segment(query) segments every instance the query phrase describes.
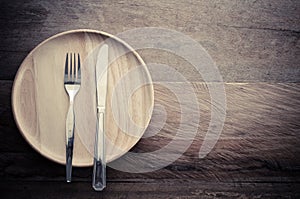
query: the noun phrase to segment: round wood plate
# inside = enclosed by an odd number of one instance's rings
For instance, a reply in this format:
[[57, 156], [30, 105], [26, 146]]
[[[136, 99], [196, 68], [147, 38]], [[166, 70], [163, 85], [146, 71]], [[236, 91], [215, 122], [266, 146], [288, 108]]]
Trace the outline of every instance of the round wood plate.
[[104, 32], [89, 30], [73, 30], [58, 34], [44, 41], [29, 53], [21, 65], [15, 78], [12, 93], [12, 103], [15, 120], [22, 134], [31, 146], [44, 156], [58, 163], [65, 164], [65, 122], [69, 101], [64, 86], [64, 75], [65, 57], [67, 52], [80, 53], [81, 61], [81, 88], [74, 101], [75, 119], [75, 135], [73, 157], [73, 166], [89, 166], [93, 164], [94, 140], [96, 129], [96, 95], [95, 66], [99, 47], [105, 42], [109, 47], [108, 86], [106, 108], [106, 146], [107, 162], [114, 160], [124, 154], [132, 148], [142, 136], [150, 121], [154, 102], [154, 92], [151, 78], [143, 60], [128, 44], [114, 36]]

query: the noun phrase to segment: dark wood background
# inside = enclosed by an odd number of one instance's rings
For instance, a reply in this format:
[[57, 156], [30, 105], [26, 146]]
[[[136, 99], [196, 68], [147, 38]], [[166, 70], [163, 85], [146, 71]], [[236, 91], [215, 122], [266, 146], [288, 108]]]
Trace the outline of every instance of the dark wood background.
[[[0, 0], [0, 13], [1, 38], [0, 47], [0, 198], [165, 198], [300, 198], [300, 44], [300, 0], [240, 0], [186, 1], [181, 0], [169, 1], [153, 0], [149, 1], [125, 0], [113, 1], [107, 0], [55, 1], [26, 0], [22, 1]], [[141, 56], [148, 62], [156, 61], [174, 67], [191, 81], [196, 92], [201, 110], [201, 121], [192, 124], [199, 126], [199, 132], [192, 145], [179, 160], [156, 172], [140, 174], [125, 173], [109, 168], [107, 172], [108, 182], [106, 190], [97, 194], [91, 187], [91, 178], [92, 168], [75, 168], [73, 173], [74, 181], [70, 184], [64, 183], [65, 168], [44, 158], [30, 147], [21, 136], [13, 118], [11, 104], [11, 91], [14, 77], [23, 59], [38, 43], [57, 33], [71, 29], [86, 28], [101, 30], [114, 34], [137, 27], [149, 27], [151, 26], [167, 28], [182, 32], [200, 43], [208, 52], [216, 63], [225, 82], [227, 101], [227, 115], [222, 135], [212, 152], [202, 159], [198, 159], [198, 151], [208, 126], [210, 114], [210, 102], [206, 86], [185, 61], [165, 52], [157, 52], [149, 50], [140, 51]], [[155, 103], [165, 106], [168, 113], [168, 121], [160, 135], [147, 139], [143, 139], [134, 147], [133, 151], [145, 152], [165, 146], [176, 126], [179, 116], [178, 104], [166, 88], [155, 85]], [[159, 113], [154, 112], [151, 123], [154, 127]], [[179, 81], [170, 80], [171, 84], [182, 85]]]

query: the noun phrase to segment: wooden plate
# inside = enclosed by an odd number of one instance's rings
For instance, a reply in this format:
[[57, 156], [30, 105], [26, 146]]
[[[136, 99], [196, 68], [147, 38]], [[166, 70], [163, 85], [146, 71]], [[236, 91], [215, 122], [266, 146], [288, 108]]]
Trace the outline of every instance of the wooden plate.
[[[75, 114], [75, 136], [73, 162], [73, 166], [90, 166], [93, 162], [93, 149], [96, 124], [95, 69], [95, 64], [99, 46], [105, 41], [109, 46], [108, 86], [106, 110], [107, 114], [106, 125], [106, 144], [107, 163], [123, 155], [134, 146], [141, 137], [149, 123], [153, 109], [154, 93], [151, 78], [143, 60], [128, 44], [112, 35], [103, 32], [91, 30], [74, 30], [72, 31], [64, 32], [47, 39], [30, 52], [21, 65], [14, 80], [12, 95], [12, 103], [15, 120], [22, 134], [32, 147], [44, 156], [58, 163], [65, 164], [65, 121], [68, 105], [68, 96], [64, 87], [64, 70], [65, 56], [67, 52], [80, 53], [82, 64], [82, 79], [81, 87], [74, 104]], [[128, 74], [134, 75], [134, 78], [128, 78]]]

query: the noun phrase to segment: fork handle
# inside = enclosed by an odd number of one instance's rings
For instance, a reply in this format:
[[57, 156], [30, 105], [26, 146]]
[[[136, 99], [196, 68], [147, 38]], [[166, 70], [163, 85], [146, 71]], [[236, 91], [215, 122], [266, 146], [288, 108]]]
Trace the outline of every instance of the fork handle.
[[73, 153], [74, 135], [74, 115], [73, 102], [71, 101], [69, 105], [69, 109], [67, 114], [66, 123], [66, 180], [67, 182], [71, 182], [72, 174], [72, 163]]
[[105, 128], [104, 123], [105, 113], [104, 109], [100, 111], [98, 108], [98, 112], [97, 114], [98, 118], [97, 127], [95, 138], [94, 159], [93, 177], [92, 181], [92, 185], [95, 191], [102, 191], [106, 186], [106, 161], [105, 154], [106, 156], [105, 147]]

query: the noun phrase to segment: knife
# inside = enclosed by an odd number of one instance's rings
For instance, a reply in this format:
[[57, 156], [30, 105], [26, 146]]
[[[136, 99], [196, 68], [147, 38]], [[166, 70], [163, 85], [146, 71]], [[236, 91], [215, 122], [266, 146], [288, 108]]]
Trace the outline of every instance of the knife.
[[100, 49], [98, 53], [96, 67], [95, 72], [96, 70], [96, 89], [97, 111], [97, 120], [95, 140], [94, 151], [94, 160], [93, 177], [92, 184], [93, 188], [97, 191], [102, 191], [106, 186], [106, 174], [105, 141], [105, 106], [106, 102], [107, 84], [107, 79], [108, 57], [108, 45], [104, 44]]

